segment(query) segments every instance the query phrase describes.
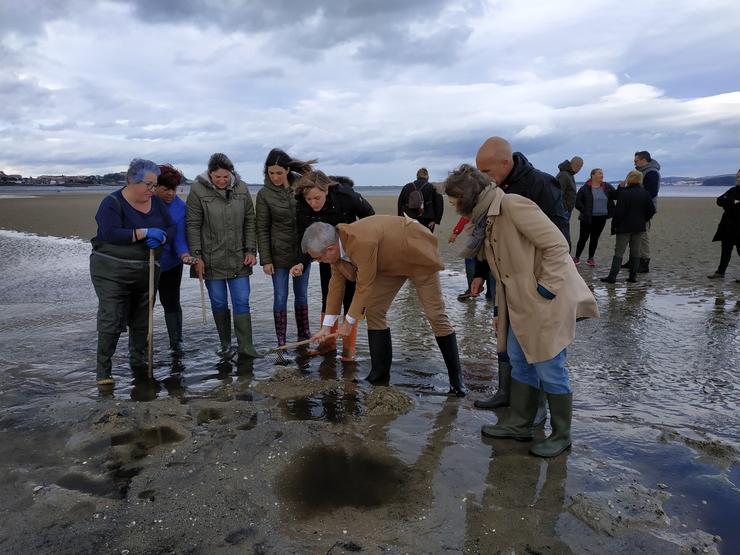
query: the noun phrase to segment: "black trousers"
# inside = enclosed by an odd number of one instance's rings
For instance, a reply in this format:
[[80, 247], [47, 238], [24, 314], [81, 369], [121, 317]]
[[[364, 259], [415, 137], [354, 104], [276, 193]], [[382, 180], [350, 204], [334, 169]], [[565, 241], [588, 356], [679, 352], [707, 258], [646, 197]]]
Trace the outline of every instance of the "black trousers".
[[576, 258], [580, 258], [585, 246], [586, 242], [589, 241], [588, 258], [592, 259], [595, 254], [600, 236], [605, 226], [607, 220], [607, 216], [593, 216], [588, 224], [585, 220], [580, 220], [580, 231], [576, 251]]
[[731, 257], [733, 247], [737, 249], [738, 255], [740, 255], [740, 241], [734, 240], [721, 240], [721, 256], [719, 265], [717, 271], [720, 274], [724, 274], [729, 264]]
[[[331, 276], [331, 265], [326, 263], [319, 263], [322, 300], [321, 312], [326, 313], [326, 304]], [[352, 301], [356, 287], [356, 282], [346, 281], [343, 303], [344, 313], [348, 311]]]
[[183, 270], [183, 264], [179, 265], [166, 271], [161, 272], [158, 284], [158, 288], [159, 298], [165, 313], [178, 313], [181, 311], [180, 298], [180, 293]]

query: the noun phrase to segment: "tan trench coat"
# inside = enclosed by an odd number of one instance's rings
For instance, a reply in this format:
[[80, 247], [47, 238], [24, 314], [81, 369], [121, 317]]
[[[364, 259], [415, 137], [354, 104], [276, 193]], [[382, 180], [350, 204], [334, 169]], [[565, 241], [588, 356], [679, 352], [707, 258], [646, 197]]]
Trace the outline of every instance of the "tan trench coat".
[[[600, 316], [595, 299], [591, 291], [579, 274], [569, 254], [568, 245], [563, 235], [534, 202], [517, 194], [506, 194], [496, 187], [494, 199], [488, 210], [484, 250], [487, 261], [497, 280], [496, 297], [498, 334], [497, 351], [506, 351], [507, 326], [511, 325], [529, 363], [537, 363], [552, 359], [574, 340], [576, 319]], [[554, 294], [555, 298], [549, 301], [537, 292], [538, 283]]]
[[332, 273], [327, 300], [326, 314], [340, 314], [345, 285], [347, 280], [356, 282], [356, 288], [352, 303], [347, 314], [358, 321], [365, 317], [367, 301], [377, 275], [400, 277], [407, 277], [428, 275], [443, 270], [444, 266], [438, 254], [437, 239], [429, 229], [407, 216], [374, 215], [349, 224], [338, 224], [336, 228], [343, 248], [351, 263], [341, 259], [337, 263], [332, 265]]

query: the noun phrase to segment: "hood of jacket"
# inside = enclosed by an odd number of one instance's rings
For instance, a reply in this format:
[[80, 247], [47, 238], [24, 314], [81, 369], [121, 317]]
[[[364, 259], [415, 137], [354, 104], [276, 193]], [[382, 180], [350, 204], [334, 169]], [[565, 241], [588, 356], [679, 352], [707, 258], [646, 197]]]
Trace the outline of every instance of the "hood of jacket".
[[513, 155], [514, 166], [509, 174], [500, 185], [502, 188], [510, 184], [518, 182], [525, 178], [534, 171], [534, 167], [522, 153], [518, 152], [514, 152]]
[[565, 171], [574, 175], [575, 173], [572, 168], [571, 163], [569, 160], [565, 160], [558, 165], [558, 169], [561, 171]]
[[661, 168], [660, 164], [654, 159], [650, 160], [646, 165], [639, 169], [643, 174], [644, 175], [648, 173], [650, 171], [654, 171], [658, 172]]
[[[209, 173], [207, 170], [195, 177], [195, 181], [199, 182], [205, 186], [213, 189], [217, 189], [210, 179]], [[230, 179], [230, 184], [225, 188], [229, 189], [233, 189], [234, 186], [239, 179], [239, 176], [232, 173]]]

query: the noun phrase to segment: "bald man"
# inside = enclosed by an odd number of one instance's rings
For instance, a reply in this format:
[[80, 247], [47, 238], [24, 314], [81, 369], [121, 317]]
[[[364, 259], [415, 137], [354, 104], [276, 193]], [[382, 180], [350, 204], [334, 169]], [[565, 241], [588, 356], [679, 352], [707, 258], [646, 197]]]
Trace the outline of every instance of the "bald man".
[[534, 168], [524, 155], [519, 152], [513, 152], [510, 143], [503, 138], [494, 136], [486, 140], [480, 148], [476, 156], [476, 167], [481, 171], [496, 181], [497, 185], [507, 193], [521, 195], [535, 202], [548, 217], [561, 231], [570, 243], [569, 223], [563, 206], [561, 189], [557, 180], [551, 175]]
[[556, 178], [560, 186], [562, 195], [564, 208], [566, 213], [567, 219], [570, 220], [571, 214], [575, 206], [576, 195], [577, 193], [576, 182], [574, 176], [583, 168], [583, 160], [580, 156], [575, 156], [569, 160], [565, 160], [558, 165], [559, 171]]
[[[532, 200], [559, 229], [570, 245], [569, 223], [563, 206], [562, 195], [558, 181], [552, 176], [533, 167], [524, 155], [519, 152], [513, 152], [510, 143], [501, 137], [494, 136], [489, 138], [481, 145], [476, 156], [476, 167], [495, 181], [499, 187], [508, 194], [517, 194]], [[474, 407], [485, 409], [493, 409], [510, 405], [511, 367], [507, 352], [500, 352], [498, 356], [498, 389], [491, 397], [474, 401]], [[479, 294], [482, 288], [484, 279], [491, 273], [487, 262], [479, 260], [476, 263], [475, 276], [471, 284], [471, 293]], [[540, 395], [538, 412], [535, 419], [535, 426], [539, 426], [546, 420], [547, 412], [546, 398], [543, 390]]]

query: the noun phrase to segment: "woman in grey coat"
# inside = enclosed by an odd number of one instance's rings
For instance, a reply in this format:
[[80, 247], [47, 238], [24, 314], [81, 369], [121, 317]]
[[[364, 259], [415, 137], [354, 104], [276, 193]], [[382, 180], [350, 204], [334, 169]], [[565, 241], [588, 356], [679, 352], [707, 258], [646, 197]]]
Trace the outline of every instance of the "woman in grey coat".
[[232, 301], [234, 326], [238, 347], [238, 354], [250, 357], [260, 357], [253, 346], [252, 325], [249, 302], [250, 288], [249, 277], [256, 262], [255, 210], [247, 186], [235, 171], [233, 163], [225, 154], [215, 153], [209, 158], [208, 169], [196, 178], [188, 195], [186, 225], [188, 242], [192, 254], [200, 258], [195, 269], [205, 280], [220, 341], [219, 354], [224, 357], [231, 357], [231, 314], [228, 303], [229, 293]]

